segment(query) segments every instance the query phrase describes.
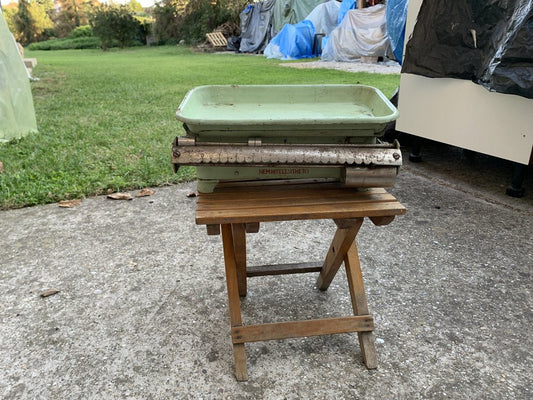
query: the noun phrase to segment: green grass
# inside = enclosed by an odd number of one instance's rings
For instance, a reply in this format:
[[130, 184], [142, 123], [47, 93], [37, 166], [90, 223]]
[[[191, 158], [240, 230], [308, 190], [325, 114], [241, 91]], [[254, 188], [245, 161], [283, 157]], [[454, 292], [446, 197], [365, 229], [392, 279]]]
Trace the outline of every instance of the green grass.
[[378, 87], [389, 97], [399, 84], [399, 75], [356, 74], [324, 69], [301, 69], [280, 67], [278, 61], [259, 56], [228, 54], [196, 54], [185, 47], [175, 47], [137, 48], [104, 52], [96, 50], [27, 51], [26, 57], [35, 57], [39, 62], [33, 73], [41, 80], [32, 84], [39, 133], [0, 146], [0, 159], [4, 165], [4, 172], [0, 174], [0, 208], [4, 209], [41, 204], [105, 193], [109, 189], [121, 191], [173, 183], [194, 178], [194, 168], [182, 168], [177, 175], [173, 173], [170, 162], [171, 143], [174, 137], [184, 132], [173, 115], [186, 92], [196, 86], [210, 84], [323, 84], [328, 83], [351, 84], [360, 83]]

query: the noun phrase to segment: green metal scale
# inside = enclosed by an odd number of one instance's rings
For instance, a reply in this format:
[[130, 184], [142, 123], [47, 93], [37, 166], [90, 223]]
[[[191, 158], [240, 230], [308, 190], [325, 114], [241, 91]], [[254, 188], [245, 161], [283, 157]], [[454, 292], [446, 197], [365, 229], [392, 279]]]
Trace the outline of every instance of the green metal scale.
[[176, 114], [179, 121], [183, 122], [187, 136], [177, 137], [173, 145], [172, 161], [176, 170], [182, 165], [197, 166], [198, 191], [202, 193], [212, 192], [219, 181], [294, 180], [338, 181], [350, 187], [393, 187], [402, 159], [398, 144], [381, 143], [378, 138], [383, 132], [387, 124], [398, 117], [398, 111], [378, 89], [361, 85], [326, 85], [232, 86], [201, 86], [190, 91], [183, 100]]

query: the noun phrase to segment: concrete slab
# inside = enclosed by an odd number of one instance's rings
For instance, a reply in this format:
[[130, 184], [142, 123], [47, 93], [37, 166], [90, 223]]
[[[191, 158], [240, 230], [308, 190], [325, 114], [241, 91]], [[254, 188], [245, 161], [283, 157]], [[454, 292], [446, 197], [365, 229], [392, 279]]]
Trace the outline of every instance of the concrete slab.
[[26, 68], [31, 69], [33, 69], [37, 64], [37, 59], [35, 58], [24, 58], [23, 60], [26, 67]]
[[[0, 399], [22, 399], [80, 398], [87, 399], [330, 399], [349, 398], [382, 399], [403, 398], [426, 399], [528, 399], [532, 398], [531, 273], [533, 266], [533, 182], [525, 181], [528, 197], [517, 199], [506, 197], [490, 169], [459, 160], [443, 161], [442, 152], [426, 156], [426, 165], [406, 164], [393, 191], [409, 211], [386, 227], [376, 227], [366, 221], [358, 239], [369, 304], [375, 318], [379, 369], [369, 372], [362, 363], [356, 335], [350, 334], [247, 344], [249, 382], [237, 383], [234, 376], [220, 237], [207, 236], [204, 227], [194, 226], [195, 199], [185, 196], [196, 187], [194, 183], [158, 188], [154, 196], [119, 202], [100, 197], [85, 199], [79, 207], [67, 209], [52, 205], [0, 212], [0, 322]], [[351, 312], [343, 271], [325, 294], [314, 289], [315, 275], [257, 278], [249, 280], [249, 294], [243, 302], [244, 321], [249, 323], [339, 315]], [[258, 234], [249, 235], [250, 264], [321, 260], [335, 228], [332, 221], [265, 223]], [[40, 294], [53, 287], [61, 292], [43, 299]]]

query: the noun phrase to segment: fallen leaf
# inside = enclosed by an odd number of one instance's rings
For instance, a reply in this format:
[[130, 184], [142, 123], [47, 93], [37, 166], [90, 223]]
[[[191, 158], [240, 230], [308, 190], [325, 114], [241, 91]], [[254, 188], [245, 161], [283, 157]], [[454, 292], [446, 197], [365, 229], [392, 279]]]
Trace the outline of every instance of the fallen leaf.
[[2, 161], [0, 161], [0, 174], [3, 173], [4, 169], [4, 165]]
[[156, 193], [155, 192], [154, 190], [146, 188], [143, 188], [140, 192], [136, 194], [136, 197], [142, 197], [151, 196]]
[[81, 199], [74, 199], [70, 200], [63, 200], [58, 203], [58, 206], [64, 208], [70, 208], [75, 207], [80, 205], [82, 201]]
[[127, 193], [123, 193], [117, 192], [118, 193], [109, 194], [107, 197], [114, 200], [132, 200], [132, 198], [131, 194]]
[[45, 298], [56, 294], [60, 292], [60, 290], [56, 289], [49, 289], [40, 294], [40, 297]]
[[186, 195], [189, 198], [193, 197], [197, 197], [198, 196], [198, 192], [191, 192]]

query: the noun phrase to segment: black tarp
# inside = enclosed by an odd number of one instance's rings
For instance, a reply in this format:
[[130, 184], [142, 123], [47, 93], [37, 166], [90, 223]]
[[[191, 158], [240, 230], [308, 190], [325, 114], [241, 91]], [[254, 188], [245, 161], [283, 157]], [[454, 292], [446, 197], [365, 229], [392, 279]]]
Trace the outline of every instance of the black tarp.
[[435, 78], [446, 77], [471, 80], [493, 91], [533, 98], [533, 0], [455, 0], [451, 1], [425, 0], [422, 4], [413, 33], [407, 44], [402, 73], [410, 73]]

